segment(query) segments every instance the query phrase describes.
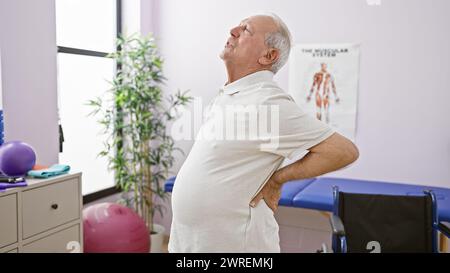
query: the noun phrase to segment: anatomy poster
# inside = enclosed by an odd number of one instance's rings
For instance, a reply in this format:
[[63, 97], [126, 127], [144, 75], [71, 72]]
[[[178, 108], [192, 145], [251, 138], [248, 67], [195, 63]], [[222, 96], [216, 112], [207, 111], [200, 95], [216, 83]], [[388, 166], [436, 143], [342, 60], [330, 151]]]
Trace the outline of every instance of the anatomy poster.
[[355, 136], [357, 101], [359, 70], [359, 55], [360, 57], [359, 45], [355, 44], [300, 44], [293, 47], [290, 57], [289, 80], [289, 93], [305, 112], [328, 124], [339, 133], [353, 140]]

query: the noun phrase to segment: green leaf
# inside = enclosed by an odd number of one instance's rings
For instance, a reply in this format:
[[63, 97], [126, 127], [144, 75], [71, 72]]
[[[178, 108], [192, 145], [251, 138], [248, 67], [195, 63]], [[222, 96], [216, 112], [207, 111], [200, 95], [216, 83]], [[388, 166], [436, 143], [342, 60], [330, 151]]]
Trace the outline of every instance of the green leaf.
[[[88, 101], [87, 105], [93, 109], [91, 114], [98, 117], [97, 121], [102, 127], [106, 136], [103, 150], [97, 155], [108, 158], [108, 166], [114, 173], [116, 186], [122, 190], [124, 194], [123, 202], [130, 207], [136, 208], [136, 204], [144, 204], [153, 215], [155, 211], [163, 213], [163, 207], [146, 198], [146, 194], [151, 193], [163, 200], [167, 200], [167, 194], [162, 186], [167, 177], [174, 162], [173, 152], [182, 150], [174, 146], [174, 141], [171, 136], [167, 134], [167, 123], [177, 117], [170, 112], [176, 106], [189, 104], [193, 98], [187, 94], [189, 90], [184, 92], [179, 91], [174, 95], [165, 96], [162, 86], [167, 80], [162, 73], [164, 61], [159, 53], [154, 37], [150, 35], [143, 37], [136, 34], [126, 37], [121, 35], [116, 39], [117, 51], [107, 55], [122, 67], [117, 70], [113, 79], [107, 83], [111, 86], [104, 92], [109, 96], [102, 96]], [[107, 106], [113, 104], [113, 108]]]

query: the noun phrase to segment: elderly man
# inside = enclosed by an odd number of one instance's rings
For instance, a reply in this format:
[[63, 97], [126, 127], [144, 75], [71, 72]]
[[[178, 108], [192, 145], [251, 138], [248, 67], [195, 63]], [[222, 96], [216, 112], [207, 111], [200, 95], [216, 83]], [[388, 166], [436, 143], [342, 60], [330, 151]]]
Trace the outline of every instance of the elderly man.
[[[169, 252], [280, 252], [278, 226], [273, 214], [277, 209], [283, 183], [292, 180], [314, 177], [339, 169], [355, 161], [358, 157], [358, 150], [352, 142], [335, 132], [325, 124], [305, 114], [287, 94], [273, 81], [273, 77], [287, 61], [291, 45], [290, 34], [285, 24], [275, 15], [258, 15], [249, 17], [230, 30], [230, 36], [220, 56], [224, 61], [228, 75], [228, 80], [211, 104], [210, 108], [225, 108], [229, 106], [275, 106], [272, 114], [279, 119], [271, 126], [276, 129], [263, 137], [252, 137], [248, 139], [197, 139], [177, 176], [172, 195], [173, 217], [169, 245]], [[234, 115], [220, 115], [210, 110], [200, 132], [219, 124], [223, 124], [221, 119], [226, 118], [226, 122], [245, 129], [252, 126], [249, 116], [238, 118]], [[284, 158], [294, 158], [307, 151], [306, 156], [287, 166], [280, 168]], [[262, 148], [268, 139], [273, 143], [266, 148]]]

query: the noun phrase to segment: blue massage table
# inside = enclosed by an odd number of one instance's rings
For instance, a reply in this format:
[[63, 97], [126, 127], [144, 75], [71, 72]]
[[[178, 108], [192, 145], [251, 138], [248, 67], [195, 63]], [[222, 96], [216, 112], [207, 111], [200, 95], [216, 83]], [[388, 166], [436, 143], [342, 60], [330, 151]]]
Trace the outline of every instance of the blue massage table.
[[[288, 182], [283, 185], [281, 198], [279, 202], [280, 206], [304, 208], [331, 212], [333, 208], [333, 203], [332, 186], [338, 186], [340, 191], [344, 192], [353, 193], [384, 194], [397, 195], [422, 195], [424, 190], [432, 190], [435, 194], [437, 198], [439, 220], [442, 221], [450, 222], [450, 188], [444, 188], [416, 185], [384, 182], [337, 178], [320, 177], [317, 178], [293, 181]], [[171, 193], [176, 177], [170, 177], [165, 184], [165, 191]]]

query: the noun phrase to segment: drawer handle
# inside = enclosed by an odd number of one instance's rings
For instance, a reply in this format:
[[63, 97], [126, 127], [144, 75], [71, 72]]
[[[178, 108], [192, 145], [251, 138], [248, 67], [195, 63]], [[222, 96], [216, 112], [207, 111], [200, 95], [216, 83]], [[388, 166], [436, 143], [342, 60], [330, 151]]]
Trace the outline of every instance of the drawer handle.
[[53, 204], [52, 203], [51, 208], [55, 210], [58, 209], [58, 204]]

